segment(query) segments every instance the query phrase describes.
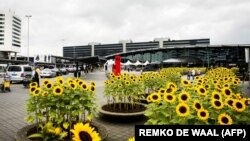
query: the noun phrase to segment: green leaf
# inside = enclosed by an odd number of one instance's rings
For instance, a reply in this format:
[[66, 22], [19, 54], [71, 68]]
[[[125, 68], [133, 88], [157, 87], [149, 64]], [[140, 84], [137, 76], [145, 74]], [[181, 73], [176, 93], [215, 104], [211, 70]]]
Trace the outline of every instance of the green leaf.
[[29, 136], [27, 137], [30, 138], [44, 138], [42, 134], [40, 133], [36, 133], [32, 134]]

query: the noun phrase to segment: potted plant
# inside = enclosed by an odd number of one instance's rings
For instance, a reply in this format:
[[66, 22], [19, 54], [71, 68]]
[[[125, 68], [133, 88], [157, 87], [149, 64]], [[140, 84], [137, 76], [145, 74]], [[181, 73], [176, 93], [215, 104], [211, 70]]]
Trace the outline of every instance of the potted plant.
[[[240, 84], [240, 79], [236, 77], [232, 70], [224, 68], [217, 68], [209, 71], [202, 77], [195, 77], [195, 80], [191, 82], [191, 81], [183, 79], [179, 85], [177, 85], [177, 90], [173, 93], [169, 93], [166, 91], [164, 93], [153, 93], [150, 95], [151, 99], [151, 103], [147, 105], [147, 109], [145, 113], [149, 120], [144, 124], [154, 125], [161, 124], [178, 124], [197, 125], [195, 124], [204, 125], [211, 125], [218, 124], [222, 125], [241, 124], [249, 124], [250, 120], [248, 117], [250, 116], [250, 108], [249, 106], [250, 102], [249, 98], [243, 96]], [[167, 88], [166, 87], [161, 90], [166, 90]]]
[[94, 82], [88, 83], [81, 79], [68, 78], [66, 82], [62, 77], [57, 77], [54, 83], [48, 79], [44, 79], [41, 87], [37, 87], [37, 83], [34, 82], [30, 84], [29, 92], [30, 92], [29, 98], [26, 105], [27, 114], [26, 121], [33, 123], [33, 124], [23, 128], [17, 132], [16, 140], [33, 140], [37, 139], [45, 141], [46, 140], [81, 140], [85, 138], [93, 140], [100, 140], [106, 138], [107, 135], [106, 128], [91, 121], [97, 115], [96, 94], [96, 87]]
[[129, 74], [125, 73], [118, 76], [116, 76], [112, 73], [109, 80], [105, 81], [105, 86], [104, 95], [107, 100], [107, 104], [103, 105], [100, 110], [100, 113], [105, 116], [111, 116], [116, 117], [114, 116], [125, 117], [131, 117], [140, 116], [144, 115], [144, 112], [146, 109], [144, 105], [140, 103], [141, 96], [142, 98], [143, 96], [143, 84], [142, 79], [134, 74]]

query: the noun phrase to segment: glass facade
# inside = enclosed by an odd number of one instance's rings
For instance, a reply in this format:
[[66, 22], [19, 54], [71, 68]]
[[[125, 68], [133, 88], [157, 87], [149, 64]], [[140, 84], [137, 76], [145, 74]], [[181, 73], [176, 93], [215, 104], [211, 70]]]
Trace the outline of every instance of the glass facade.
[[190, 57], [194, 57], [202, 60], [203, 62], [202, 66], [223, 66], [227, 67], [228, 65], [233, 64], [238, 65], [236, 66], [246, 65], [245, 58], [245, 47], [234, 46], [226, 47], [221, 46], [215, 47], [207, 46], [209, 47], [199, 47], [181, 48], [175, 47], [177, 48], [167, 48], [156, 50], [147, 50], [138, 52], [134, 52], [132, 55], [131, 53], [127, 55], [125, 54], [121, 54], [122, 57], [125, 58], [129, 59], [133, 61], [139, 60], [140, 61], [146, 61], [153, 62], [166, 60], [172, 58]]

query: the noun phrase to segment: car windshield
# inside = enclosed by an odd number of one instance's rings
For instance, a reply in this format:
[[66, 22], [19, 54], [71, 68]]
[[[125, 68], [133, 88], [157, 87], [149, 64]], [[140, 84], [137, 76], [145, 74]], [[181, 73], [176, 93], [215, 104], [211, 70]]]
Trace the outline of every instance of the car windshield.
[[32, 71], [32, 68], [30, 67], [24, 67], [24, 71]]
[[11, 72], [20, 72], [21, 71], [21, 67], [19, 66], [9, 66], [8, 71]]

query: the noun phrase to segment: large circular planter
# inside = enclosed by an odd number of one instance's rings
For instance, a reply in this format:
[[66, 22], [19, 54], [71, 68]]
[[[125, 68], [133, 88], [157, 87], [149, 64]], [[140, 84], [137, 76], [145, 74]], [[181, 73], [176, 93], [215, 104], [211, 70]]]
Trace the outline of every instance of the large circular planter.
[[[36, 128], [36, 124], [30, 124], [32, 125], [28, 125], [18, 130], [15, 137], [16, 141], [33, 141], [35, 140], [28, 139], [27, 135], [31, 133], [30, 132]], [[97, 128], [102, 140], [103, 141], [107, 138], [108, 134], [108, 132], [106, 128], [102, 125], [98, 123], [92, 122], [91, 125]], [[36, 141], [38, 141], [37, 139]]]
[[[124, 106], [125, 104], [125, 103], [114, 103], [111, 105], [107, 105], [109, 104], [102, 105], [99, 111], [99, 114], [105, 119], [109, 119], [114, 120], [118, 119], [120, 121], [124, 121], [123, 119], [125, 119], [125, 121], [130, 121], [131, 120], [144, 118], [144, 115], [146, 108], [145, 104], [139, 103], [134, 103], [134, 108], [129, 110], [125, 109], [128, 108]], [[120, 108], [118, 108], [119, 106], [119, 104], [122, 104]], [[131, 109], [131, 106], [130, 107]], [[118, 109], [120, 110], [117, 110]]]

